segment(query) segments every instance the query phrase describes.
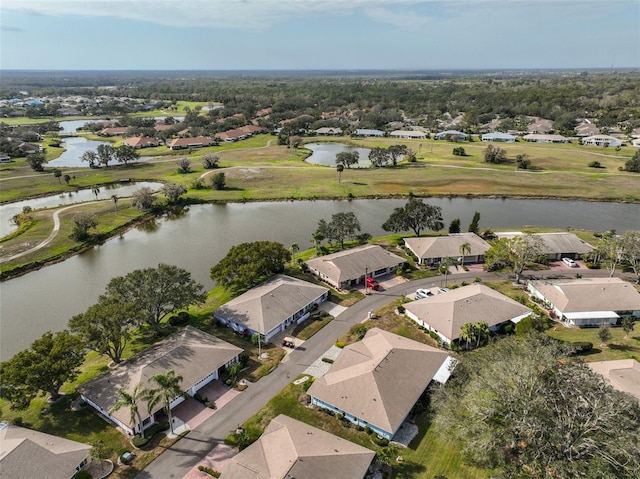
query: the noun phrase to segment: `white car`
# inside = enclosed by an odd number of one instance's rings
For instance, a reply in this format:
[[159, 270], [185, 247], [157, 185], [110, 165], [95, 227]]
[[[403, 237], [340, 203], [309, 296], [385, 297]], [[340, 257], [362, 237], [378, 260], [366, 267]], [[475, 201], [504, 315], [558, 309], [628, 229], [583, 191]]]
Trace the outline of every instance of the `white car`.
[[418, 299], [423, 299], [434, 295], [430, 290], [426, 289], [417, 289], [415, 294], [415, 298]]
[[566, 258], [562, 258], [562, 261], [568, 266], [573, 268], [578, 267], [578, 265], [573, 259], [564, 257]]

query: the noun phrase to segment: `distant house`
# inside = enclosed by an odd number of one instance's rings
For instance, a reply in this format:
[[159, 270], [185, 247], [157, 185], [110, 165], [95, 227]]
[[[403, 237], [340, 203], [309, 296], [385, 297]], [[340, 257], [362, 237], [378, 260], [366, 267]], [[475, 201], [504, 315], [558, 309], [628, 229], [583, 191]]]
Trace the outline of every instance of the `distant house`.
[[583, 119], [575, 128], [576, 136], [581, 137], [587, 137], [600, 134], [600, 129], [591, 120], [587, 119]]
[[103, 129], [98, 132], [98, 135], [111, 137], [112, 136], [121, 136], [127, 134], [129, 127], [108, 127]]
[[274, 336], [283, 331], [291, 325], [298, 324], [307, 319], [311, 313], [320, 304], [328, 299], [330, 293], [327, 288], [284, 275], [276, 275], [274, 278], [248, 291], [228, 302], [213, 312], [214, 319], [240, 333], [248, 335], [259, 334], [264, 337], [264, 342], [269, 342]]
[[435, 135], [435, 140], [444, 140], [455, 139], [463, 141], [467, 139], [467, 134], [456, 130], [445, 130]]
[[376, 452], [284, 415], [279, 415], [271, 421], [260, 438], [255, 442], [230, 459], [229, 463], [222, 471], [221, 479], [285, 479], [289, 478], [312, 479], [364, 479]]
[[640, 138], [635, 138], [637, 139], [632, 140], [632, 146], [636, 147], [640, 147]]
[[40, 145], [31, 143], [23, 142], [19, 144], [18, 149], [21, 153], [26, 154], [30, 154], [42, 152], [42, 148]]
[[140, 137], [132, 137], [125, 139], [123, 143], [138, 149], [150, 147], [155, 147], [161, 145], [162, 141], [153, 137], [144, 136]]
[[581, 279], [566, 279], [535, 281], [531, 281], [527, 284], [527, 288], [531, 295], [538, 299], [552, 312], [552, 316], [567, 326], [599, 326], [603, 324], [615, 325], [621, 317], [632, 315], [640, 318], [640, 293], [630, 284], [619, 278], [583, 278]]
[[[583, 255], [589, 253], [593, 250], [593, 246], [582, 240], [573, 233], [565, 232], [555, 232], [553, 233], [535, 233], [531, 236], [540, 238], [544, 246], [544, 253], [548, 256], [549, 260], [559, 260], [565, 257], [573, 259], [578, 259]], [[522, 232], [499, 232], [495, 233], [498, 238], [511, 238], [515, 236], [523, 236]]]
[[443, 342], [449, 344], [459, 339], [462, 325], [466, 323], [474, 323], [480, 321], [486, 322], [492, 331], [498, 330], [502, 325], [510, 322], [515, 324], [528, 316], [532, 313], [531, 309], [484, 285], [476, 283], [451, 290], [451, 291], [404, 304], [406, 315], [421, 326], [435, 332]]
[[160, 131], [166, 131], [170, 130], [176, 126], [177, 125], [161, 124], [157, 124], [154, 126], [154, 130], [159, 132]]
[[341, 128], [325, 127], [321, 127], [323, 128], [320, 128], [315, 131], [316, 135], [321, 136], [337, 136], [342, 135], [343, 131]]
[[[164, 374], [169, 370], [174, 370], [176, 374], [182, 376], [181, 389], [191, 396], [210, 382], [219, 378], [221, 373], [229, 366], [238, 361], [243, 350], [222, 340], [190, 326], [186, 326], [183, 330], [175, 333], [136, 355], [120, 363], [111, 369], [78, 387], [81, 397], [99, 413], [131, 435], [140, 432], [140, 424], [131, 424], [130, 419], [130, 410], [125, 407], [113, 412], [110, 411], [119, 398], [118, 390], [131, 392], [139, 382], [145, 388], [155, 387], [149, 380], [153, 375]], [[162, 404], [158, 404], [153, 410], [148, 410], [146, 404], [141, 404], [138, 409], [142, 419], [142, 428], [146, 429], [163, 417]], [[184, 396], [179, 396], [170, 403], [172, 409], [185, 400]]]
[[325, 375], [316, 379], [308, 391], [313, 405], [341, 414], [347, 420], [361, 427], [368, 427], [383, 438], [392, 439], [418, 400], [432, 380], [443, 383], [447, 381], [455, 361], [447, 352], [374, 327], [368, 331], [362, 340], [345, 347]]
[[547, 143], [568, 143], [569, 139], [561, 135], [553, 134], [543, 134], [531, 133], [523, 136], [523, 140], [528, 142]]
[[0, 477], [8, 479], [32, 479], [45, 477], [49, 479], [71, 479], [89, 463], [90, 445], [81, 443], [33, 430], [12, 425], [2, 422], [0, 426]]
[[621, 146], [623, 142], [619, 139], [612, 136], [606, 135], [594, 135], [582, 139], [582, 145], [592, 146], [596, 146], [613, 147]]
[[215, 138], [227, 142], [233, 142], [245, 139], [251, 136], [256, 133], [262, 132], [264, 129], [261, 127], [254, 125], [247, 125], [242, 127], [215, 134]]
[[549, 132], [553, 130], [553, 120], [545, 119], [537, 117], [529, 117], [530, 122], [527, 126], [527, 132], [535, 134], [544, 134]]
[[491, 133], [486, 133], [481, 136], [481, 140], [484, 142], [516, 142], [516, 136], [505, 133], [497, 132], [493, 132]]
[[[484, 256], [490, 247], [488, 243], [474, 233], [464, 233], [462, 234], [453, 234], [446, 236], [422, 237], [415, 237], [403, 238], [406, 246], [418, 259], [418, 264], [438, 264], [447, 257], [458, 258], [465, 263], [478, 263], [484, 261]], [[460, 251], [460, 247], [466, 243], [469, 245], [470, 251], [463, 256]]]
[[337, 288], [342, 289], [364, 282], [365, 275], [372, 277], [377, 277], [392, 273], [407, 260], [386, 250], [378, 245], [365, 245], [350, 249], [308, 260], [306, 264], [309, 268], [310, 272], [322, 280]]
[[356, 129], [354, 135], [354, 136], [367, 137], [382, 137], [384, 136], [384, 132], [380, 130], [372, 129]]
[[630, 394], [640, 400], [640, 363], [633, 359], [624, 359], [620, 360], [613, 360], [587, 363], [588, 367], [593, 371], [603, 376], [608, 383], [616, 390]]
[[388, 135], [392, 138], [416, 139], [426, 139], [427, 134], [421, 131], [407, 130], [394, 130]]
[[171, 140], [168, 146], [170, 149], [175, 150], [191, 148], [198, 148], [210, 146], [217, 144], [215, 140], [209, 137], [203, 136], [199, 136], [197, 137], [188, 137], [178, 138]]

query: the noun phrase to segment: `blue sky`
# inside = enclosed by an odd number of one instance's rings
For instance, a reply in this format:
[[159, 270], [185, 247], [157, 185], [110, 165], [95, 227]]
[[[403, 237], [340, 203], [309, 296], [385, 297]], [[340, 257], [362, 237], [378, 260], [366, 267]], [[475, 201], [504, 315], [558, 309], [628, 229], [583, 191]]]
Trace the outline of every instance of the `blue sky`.
[[0, 68], [5, 69], [154, 69], [201, 69], [208, 70], [269, 69], [483, 69], [506, 68], [605, 68], [640, 67], [640, 2], [635, 0], [220, 0], [3, 0], [0, 4]]

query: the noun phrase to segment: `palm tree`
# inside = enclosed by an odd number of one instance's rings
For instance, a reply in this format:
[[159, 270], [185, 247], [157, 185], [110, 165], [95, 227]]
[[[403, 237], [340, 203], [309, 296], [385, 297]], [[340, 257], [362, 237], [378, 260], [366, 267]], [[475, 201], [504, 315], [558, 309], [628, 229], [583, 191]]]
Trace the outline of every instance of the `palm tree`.
[[462, 256], [462, 264], [464, 267], [465, 260], [465, 256], [471, 252], [471, 247], [469, 242], [465, 242], [460, 245], [459, 250], [459, 251]]
[[451, 266], [455, 266], [456, 270], [458, 269], [458, 262], [451, 257], [446, 257], [440, 264], [440, 270], [442, 275], [443, 273], [445, 277], [444, 280], [444, 285], [446, 288], [447, 284], [447, 280], [449, 272], [449, 267]]
[[469, 322], [461, 325], [461, 330], [459, 338], [465, 341], [467, 349], [469, 349], [469, 346], [472, 341], [476, 340], [477, 335], [477, 331], [476, 324]]
[[298, 243], [292, 243], [290, 247], [290, 250], [292, 254], [292, 264], [295, 264], [295, 255], [300, 249]]
[[93, 185], [91, 189], [92, 192], [95, 196], [97, 201], [100, 191], [100, 187], [96, 185]]
[[321, 243], [325, 238], [325, 236], [319, 231], [317, 231], [312, 234], [311, 240], [314, 245], [316, 249], [316, 252], [319, 252], [319, 248]]
[[341, 181], [341, 175], [344, 169], [344, 166], [342, 164], [338, 164], [336, 168], [339, 176], [339, 185]]
[[489, 338], [490, 334], [490, 330], [488, 325], [485, 321], [481, 321], [475, 324], [475, 331], [477, 336], [476, 341], [477, 339], [476, 347], [479, 347], [482, 342]]
[[112, 199], [114, 203], [115, 210], [116, 216], [117, 214], [117, 209], [118, 199], [119, 201], [117, 194], [116, 196], [115, 194], [111, 196], [111, 200]]
[[158, 403], [161, 401], [169, 419], [170, 431], [173, 435], [173, 421], [171, 409], [171, 402], [184, 393], [180, 386], [183, 379], [182, 376], [176, 374], [174, 370], [168, 370], [166, 374], [158, 374], [151, 376], [150, 381], [156, 384], [157, 388], [152, 389], [149, 394], [150, 397], [148, 407], [151, 412]]
[[136, 424], [140, 426], [140, 438], [144, 437], [144, 434], [142, 426], [142, 419], [139, 412], [138, 403], [142, 400], [148, 399], [150, 392], [146, 389], [143, 388], [141, 383], [138, 383], [131, 392], [124, 390], [119, 390], [118, 393], [119, 399], [108, 412], [112, 413], [124, 407], [129, 408], [130, 414], [130, 422], [133, 426], [133, 430], [135, 431]]

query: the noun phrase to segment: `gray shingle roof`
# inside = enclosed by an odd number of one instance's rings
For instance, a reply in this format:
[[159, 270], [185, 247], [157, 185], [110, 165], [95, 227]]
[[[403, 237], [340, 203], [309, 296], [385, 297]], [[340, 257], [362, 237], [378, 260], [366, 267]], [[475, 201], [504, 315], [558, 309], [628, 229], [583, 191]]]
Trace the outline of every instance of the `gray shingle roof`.
[[306, 261], [309, 267], [324, 274], [337, 283], [360, 278], [364, 276], [366, 269], [370, 274], [374, 271], [386, 268], [394, 267], [405, 262], [405, 259], [386, 250], [378, 245], [366, 245], [346, 250]]
[[436, 258], [457, 257], [461, 256], [460, 251], [460, 246], [465, 243], [468, 243], [471, 251], [466, 255], [473, 256], [484, 255], [490, 247], [488, 243], [478, 236], [472, 233], [466, 234], [429, 237], [416, 237], [404, 238], [405, 242], [410, 248], [420, 259], [429, 258]]
[[[125, 390], [131, 392], [139, 382], [143, 387], [150, 388], [155, 386], [149, 382], [150, 377], [157, 374], [164, 374], [169, 370], [174, 370], [176, 374], [184, 377], [180, 387], [185, 391], [239, 355], [243, 350], [218, 338], [187, 325], [184, 329], [166, 338], [138, 354], [126, 360], [104, 373], [78, 387], [79, 392], [106, 411], [110, 410], [119, 399], [118, 390]], [[131, 426], [129, 409], [124, 407], [110, 414], [123, 423]], [[142, 404], [138, 407], [143, 418], [163, 407], [160, 403], [153, 411], [147, 411], [146, 404]]]
[[3, 424], [4, 427], [0, 427], [0, 477], [10, 479], [31, 479], [43, 477], [50, 479], [68, 479], [74, 475], [77, 466], [88, 457], [91, 446], [44, 433], [16, 426]]
[[278, 415], [267, 427], [260, 439], [233, 457], [221, 475], [222, 479], [285, 479], [289, 478], [310, 479], [362, 479], [375, 455], [373, 451], [284, 415]]
[[640, 363], [633, 359], [624, 359], [622, 360], [614, 360], [588, 363], [589, 368], [605, 377], [606, 380], [617, 390], [631, 394], [640, 400]]
[[391, 433], [395, 433], [415, 403], [448, 358], [447, 352], [374, 327], [368, 331], [363, 340], [345, 347], [340, 355], [325, 375], [314, 382], [308, 392], [312, 396], [337, 408]]
[[466, 323], [483, 321], [487, 323], [490, 327], [531, 313], [531, 309], [484, 285], [478, 283], [454, 289], [444, 294], [439, 294], [403, 305], [405, 309], [452, 341], [459, 337], [462, 325]]
[[308, 304], [325, 294], [328, 290], [327, 288], [284, 275], [278, 275], [270, 280], [250, 290], [228, 302], [213, 312], [215, 317], [221, 317], [246, 326], [255, 331], [266, 333]]

